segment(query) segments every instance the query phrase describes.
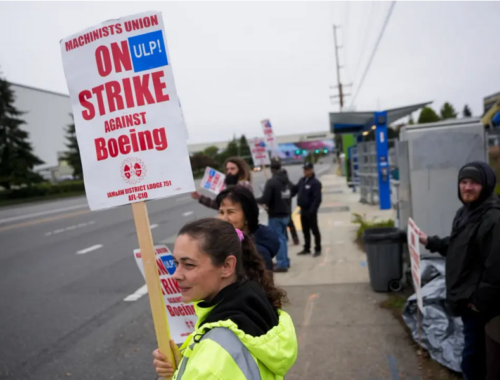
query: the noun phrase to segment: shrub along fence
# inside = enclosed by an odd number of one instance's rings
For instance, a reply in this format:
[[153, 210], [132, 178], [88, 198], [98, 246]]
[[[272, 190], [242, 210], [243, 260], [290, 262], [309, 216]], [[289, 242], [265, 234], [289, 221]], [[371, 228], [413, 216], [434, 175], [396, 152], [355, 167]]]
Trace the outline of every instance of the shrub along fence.
[[38, 198], [38, 197], [62, 195], [72, 193], [84, 193], [85, 190], [83, 181], [69, 181], [53, 185], [49, 183], [42, 183], [30, 186], [10, 190], [0, 191], [0, 201], [19, 199]]

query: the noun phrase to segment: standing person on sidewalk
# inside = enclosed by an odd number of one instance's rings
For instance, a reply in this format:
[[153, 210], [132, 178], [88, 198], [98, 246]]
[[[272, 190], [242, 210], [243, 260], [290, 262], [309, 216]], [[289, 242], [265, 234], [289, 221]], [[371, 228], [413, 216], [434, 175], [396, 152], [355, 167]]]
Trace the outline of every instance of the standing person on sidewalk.
[[[226, 177], [225, 178], [225, 183], [226, 187], [235, 186], [242, 186], [253, 192], [253, 189], [251, 183], [251, 171], [249, 165], [242, 159], [238, 157], [231, 157], [226, 160], [224, 165]], [[191, 197], [207, 207], [218, 210], [218, 205], [215, 199], [209, 197], [201, 194], [196, 191], [191, 193]]]
[[301, 221], [304, 238], [304, 249], [297, 254], [301, 255], [310, 254], [311, 241], [310, 230], [314, 234], [315, 244], [314, 257], [321, 255], [321, 236], [318, 225], [318, 210], [322, 201], [322, 184], [316, 177], [314, 171], [314, 167], [312, 163], [306, 163], [303, 167], [304, 175], [293, 189], [292, 196], [298, 193], [297, 203], [301, 210]]
[[[274, 284], [272, 273], [265, 270], [263, 260], [257, 253], [250, 237], [227, 222], [212, 217], [188, 223], [180, 231], [175, 243], [173, 253], [176, 269], [172, 277], [179, 285], [182, 295], [182, 302], [193, 302], [198, 320], [195, 331], [188, 337], [179, 350], [172, 339], [171, 344], [177, 369], [174, 378], [178, 380], [270, 380], [283, 379], [294, 363], [297, 357], [298, 345], [294, 324], [291, 318], [281, 307], [287, 302], [286, 293]], [[174, 373], [173, 366], [157, 348], [153, 353], [153, 364], [159, 376], [170, 378]]]
[[499, 321], [496, 317], [500, 316], [500, 201], [494, 193], [496, 178], [493, 169], [484, 162], [473, 162], [465, 165], [459, 172], [458, 181], [458, 196], [463, 205], [458, 211], [453, 221], [451, 235], [443, 239], [436, 236], [429, 237], [421, 231], [420, 241], [430, 252], [437, 252], [446, 257], [446, 278], [447, 300], [454, 315], [462, 317], [464, 332], [464, 346], [461, 367], [465, 378], [469, 380], [499, 379], [494, 376], [494, 371], [498, 374], [500, 358], [496, 356], [499, 352]]
[[262, 197], [257, 199], [257, 203], [267, 206], [267, 210], [269, 218], [268, 225], [277, 235], [280, 241], [280, 248], [277, 257], [277, 265], [274, 272], [287, 272], [290, 265], [288, 254], [286, 231], [290, 218], [291, 212], [291, 206], [290, 202], [291, 196], [291, 191], [289, 187], [289, 180], [287, 174], [281, 170], [281, 163], [278, 161], [272, 161], [271, 166], [272, 178], [266, 182]]

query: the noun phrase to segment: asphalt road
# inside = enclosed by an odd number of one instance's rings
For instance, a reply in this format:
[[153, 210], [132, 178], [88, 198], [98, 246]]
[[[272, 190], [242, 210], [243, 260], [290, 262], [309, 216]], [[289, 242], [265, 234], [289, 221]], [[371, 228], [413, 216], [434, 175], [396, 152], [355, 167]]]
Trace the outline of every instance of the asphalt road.
[[[133, 302], [123, 300], [145, 285], [131, 252], [138, 246], [131, 209], [127, 206], [99, 212], [90, 212], [84, 197], [69, 199], [0, 209], [0, 379], [25, 380], [90, 379], [94, 380], [115, 379], [156, 379], [151, 363], [151, 353], [156, 344], [149, 306], [146, 295]], [[216, 212], [198, 204], [187, 194], [167, 199], [147, 202], [154, 242], [172, 242], [181, 226], [192, 219], [214, 216]], [[253, 183], [255, 191], [258, 196], [265, 180], [263, 173], [255, 173]], [[291, 181], [297, 181], [301, 174], [301, 166], [288, 166]], [[323, 172], [327, 166], [317, 165], [317, 172]]]

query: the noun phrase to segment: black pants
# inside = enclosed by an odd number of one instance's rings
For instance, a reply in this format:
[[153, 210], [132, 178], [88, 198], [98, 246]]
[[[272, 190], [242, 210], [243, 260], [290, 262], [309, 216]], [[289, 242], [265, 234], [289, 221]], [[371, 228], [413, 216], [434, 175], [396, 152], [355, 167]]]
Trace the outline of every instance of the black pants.
[[469, 310], [462, 318], [463, 324], [464, 342], [464, 346], [462, 354], [462, 361], [461, 366], [463, 375], [466, 380], [486, 380], [486, 361], [485, 357], [486, 353], [485, 346], [485, 326], [486, 322], [480, 314]]
[[486, 334], [486, 349], [487, 371], [487, 375], [486, 380], [496, 380], [500, 379], [500, 343], [494, 340]]
[[317, 216], [317, 212], [311, 212], [307, 210], [301, 210], [301, 220], [302, 228], [304, 236], [304, 250], [310, 250], [311, 242], [310, 230], [313, 234], [315, 239], [315, 250], [320, 251], [321, 249], [321, 237], [318, 225]]

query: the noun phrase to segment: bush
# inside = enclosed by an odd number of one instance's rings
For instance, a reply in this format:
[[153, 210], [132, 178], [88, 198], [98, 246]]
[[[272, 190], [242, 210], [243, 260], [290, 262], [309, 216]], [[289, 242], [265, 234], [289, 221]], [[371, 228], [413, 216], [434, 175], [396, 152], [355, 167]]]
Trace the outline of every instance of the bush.
[[357, 231], [356, 238], [356, 242], [361, 242], [362, 237], [363, 233], [366, 229], [373, 228], [394, 227], [394, 221], [395, 220], [391, 219], [376, 221], [376, 218], [374, 218], [370, 221], [367, 220], [366, 217], [356, 213], [353, 213], [353, 218], [352, 223], [360, 225]]
[[4, 191], [0, 192], [0, 200], [24, 199], [29, 198], [40, 197], [57, 194], [85, 192], [84, 183], [80, 180], [76, 181], [71, 181], [65, 182], [55, 185], [46, 182], [26, 187]]

